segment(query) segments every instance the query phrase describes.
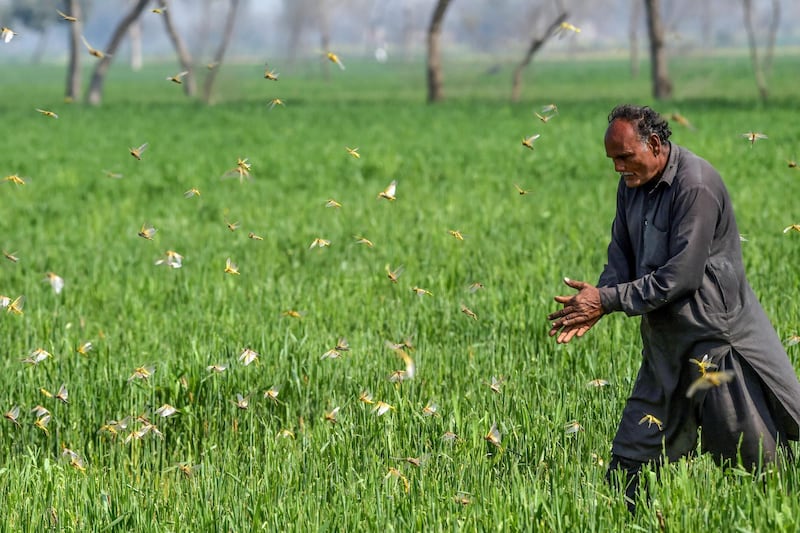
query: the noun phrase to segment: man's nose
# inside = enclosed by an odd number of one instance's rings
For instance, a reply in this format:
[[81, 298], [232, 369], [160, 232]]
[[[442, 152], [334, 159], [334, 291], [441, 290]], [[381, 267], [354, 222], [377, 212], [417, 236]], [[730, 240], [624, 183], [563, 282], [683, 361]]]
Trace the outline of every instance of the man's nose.
[[615, 171], [618, 173], [621, 173], [625, 171], [625, 167], [622, 161], [615, 161], [614, 164]]

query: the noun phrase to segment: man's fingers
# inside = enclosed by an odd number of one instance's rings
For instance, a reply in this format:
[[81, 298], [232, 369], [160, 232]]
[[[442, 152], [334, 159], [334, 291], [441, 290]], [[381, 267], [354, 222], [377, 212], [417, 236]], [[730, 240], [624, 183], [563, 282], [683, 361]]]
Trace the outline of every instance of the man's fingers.
[[573, 280], [569, 278], [564, 278], [564, 283], [569, 286], [576, 289], [580, 290], [584, 288], [584, 287], [588, 285], [586, 282], [575, 280]]
[[552, 327], [581, 327], [589, 322], [589, 319], [583, 314], [575, 312], [573, 313], [562, 312], [557, 318], [552, 324]]
[[548, 315], [547, 319], [552, 321], [557, 319], [562, 318], [574, 313], [579, 312], [578, 310], [573, 307], [565, 307], [552, 313]]
[[575, 296], [557, 296], [553, 299], [557, 302], [562, 304], [566, 304], [570, 302], [573, 298]]
[[570, 342], [574, 336], [576, 332], [575, 328], [565, 328], [561, 333], [558, 338], [558, 343], [565, 344]]
[[551, 323], [551, 328], [549, 331], [549, 336], [556, 336], [556, 340], [558, 344], [564, 344], [568, 343], [576, 337], [582, 337], [585, 333], [591, 329], [598, 320], [598, 318], [591, 318], [587, 320], [585, 316], [565, 313], [565, 316]]

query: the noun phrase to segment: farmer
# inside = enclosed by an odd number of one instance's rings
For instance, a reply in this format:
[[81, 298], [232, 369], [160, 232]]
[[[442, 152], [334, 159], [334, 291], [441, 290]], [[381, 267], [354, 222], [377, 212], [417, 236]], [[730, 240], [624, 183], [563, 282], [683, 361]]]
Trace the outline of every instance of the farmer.
[[671, 143], [668, 123], [651, 108], [622, 104], [611, 111], [605, 136], [605, 150], [620, 175], [608, 260], [596, 286], [580, 281], [564, 279], [578, 294], [554, 297], [564, 307], [547, 316], [551, 323], [550, 336], [557, 336], [557, 343], [566, 343], [586, 333], [605, 314], [623, 310], [628, 316], [641, 315], [642, 362], [633, 390], [627, 401], [613, 443], [608, 479], [617, 479], [616, 470], [625, 471], [628, 508], [632, 511], [639, 473], [646, 462], [657, 467], [664, 455], [671, 461], [695, 451], [699, 426], [701, 451], [711, 453], [717, 463], [738, 462], [750, 469], [779, 458], [779, 450], [790, 453], [786, 440], [798, 440], [800, 417], [800, 384], [785, 351], [745, 277], [740, 240], [730, 198], [719, 174], [710, 164], [683, 147]]

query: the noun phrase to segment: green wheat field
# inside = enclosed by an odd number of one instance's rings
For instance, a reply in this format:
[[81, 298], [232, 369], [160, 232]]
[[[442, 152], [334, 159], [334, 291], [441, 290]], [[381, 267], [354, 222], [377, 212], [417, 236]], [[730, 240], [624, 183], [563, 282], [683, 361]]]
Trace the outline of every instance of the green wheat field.
[[[262, 65], [223, 65], [213, 107], [189, 100], [165, 77], [174, 74], [174, 64], [151, 65], [139, 72], [113, 66], [101, 108], [62, 102], [64, 66], [6, 66], [0, 85], [3, 126], [0, 176], [18, 175], [26, 184], [0, 181], [0, 247], [17, 262], [0, 257], [2, 355], [0, 384], [0, 499], [3, 531], [478, 530], [615, 531], [797, 531], [800, 527], [798, 467], [754, 475], [736, 468], [719, 469], [705, 455], [666, 466], [633, 518], [604, 478], [616, 425], [640, 363], [638, 319], [608, 316], [585, 337], [561, 347], [546, 335], [554, 296], [571, 292], [560, 281], [566, 276], [594, 283], [604, 264], [618, 179], [602, 145], [608, 111], [619, 102], [649, 103], [666, 115], [680, 112], [695, 129], [673, 124], [673, 139], [709, 160], [724, 176], [735, 205], [750, 282], [783, 340], [800, 333], [799, 233], [783, 229], [799, 221], [800, 170], [788, 164], [800, 155], [796, 55], [776, 58], [769, 103], [759, 104], [746, 57], [675, 60], [675, 101], [652, 103], [646, 69], [632, 80], [625, 61], [547, 60], [531, 65], [521, 103], [509, 103], [511, 63], [491, 75], [488, 64], [445, 63], [445, 103], [426, 105], [423, 64], [381, 66], [353, 61], [325, 81], [317, 62], [284, 70], [276, 83], [264, 79]], [[222, 178], [246, 157], [251, 179]], [[560, 112], [545, 125], [533, 113], [553, 102]], [[182, 255], [181, 268], [154, 264], [170, 250]], [[741, 135], [751, 130], [769, 136], [752, 145]], [[396, 201], [377, 196], [396, 180]], [[788, 346], [789, 358], [800, 368], [798, 346]], [[65, 280], [57, 295], [47, 273]], [[157, 230], [150, 241], [136, 234], [150, 226]], [[128, 151], [148, 142], [140, 161]], [[531, 151], [520, 140], [539, 133]], [[37, 113], [36, 108], [57, 112], [58, 120]], [[11, 302], [22, 295], [21, 315]], [[225, 273], [227, 259], [240, 273]], [[331, 244], [310, 248], [318, 237]]]

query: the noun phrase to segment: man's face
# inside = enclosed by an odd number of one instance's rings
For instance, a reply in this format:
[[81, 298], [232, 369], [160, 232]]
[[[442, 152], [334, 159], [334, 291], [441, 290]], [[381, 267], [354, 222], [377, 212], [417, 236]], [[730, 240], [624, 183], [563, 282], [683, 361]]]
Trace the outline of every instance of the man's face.
[[632, 188], [638, 187], [646, 183], [659, 174], [664, 163], [659, 157], [662, 147], [658, 135], [653, 135], [645, 143], [641, 140], [634, 125], [626, 120], [616, 119], [609, 126], [605, 135], [605, 146], [607, 157], [613, 160], [615, 169], [624, 180], [627, 187]]

